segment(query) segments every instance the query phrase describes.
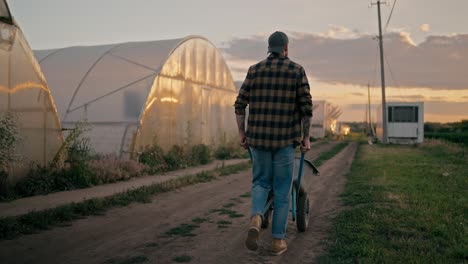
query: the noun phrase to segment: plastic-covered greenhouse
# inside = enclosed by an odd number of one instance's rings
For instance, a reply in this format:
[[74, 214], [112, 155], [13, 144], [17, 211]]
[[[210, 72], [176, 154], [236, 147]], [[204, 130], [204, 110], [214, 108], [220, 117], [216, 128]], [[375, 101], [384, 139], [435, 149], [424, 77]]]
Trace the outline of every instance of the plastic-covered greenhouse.
[[7, 112], [11, 113], [18, 129], [19, 143], [15, 148], [16, 164], [10, 168], [10, 174], [14, 177], [23, 173], [32, 162], [36, 164], [45, 165], [55, 156], [63, 141], [60, 123], [53, 100], [42, 72], [22, 32], [12, 17], [5, 0], [0, 0], [0, 118], [5, 118]]
[[220, 52], [207, 39], [197, 36], [190, 36], [183, 39], [166, 40], [83, 47], [72, 47], [61, 49], [36, 51], [36, 55], [46, 76], [56, 102], [62, 125], [65, 129], [72, 128], [79, 122], [84, 121], [91, 126], [86, 135], [90, 138], [92, 146], [97, 153], [113, 153], [125, 157], [143, 150], [147, 146], [157, 144], [166, 149], [174, 145], [193, 144], [202, 143], [211, 145], [219, 142], [225, 137], [232, 137], [237, 130], [232, 105], [236, 96], [236, 90], [229, 70]]
[[322, 100], [314, 101], [313, 110], [314, 115], [312, 119], [311, 128], [311, 133], [312, 137], [317, 138], [322, 138], [326, 136], [327, 132], [334, 134], [341, 132], [335, 128], [337, 128], [337, 120], [340, 116], [342, 114], [342, 110], [337, 106], [329, 102]]

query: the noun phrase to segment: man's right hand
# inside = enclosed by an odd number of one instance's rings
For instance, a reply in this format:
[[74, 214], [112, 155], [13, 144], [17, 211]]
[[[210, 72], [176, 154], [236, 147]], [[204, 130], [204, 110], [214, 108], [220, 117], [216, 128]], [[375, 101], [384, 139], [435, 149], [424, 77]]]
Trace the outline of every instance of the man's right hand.
[[243, 133], [239, 133], [240, 142], [240, 146], [246, 149], [247, 149], [247, 144], [245, 132]]
[[301, 145], [300, 148], [302, 153], [305, 153], [310, 150], [310, 140], [309, 138], [305, 138], [301, 141]]

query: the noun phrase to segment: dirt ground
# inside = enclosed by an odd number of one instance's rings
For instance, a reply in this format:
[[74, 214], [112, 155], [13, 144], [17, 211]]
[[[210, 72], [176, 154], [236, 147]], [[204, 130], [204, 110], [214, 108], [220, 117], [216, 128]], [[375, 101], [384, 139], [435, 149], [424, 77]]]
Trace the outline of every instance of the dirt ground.
[[[250, 197], [245, 194], [250, 192], [251, 173], [248, 171], [220, 178], [211, 182], [186, 187], [176, 191], [155, 196], [151, 203], [133, 205], [108, 211], [105, 215], [90, 217], [73, 222], [67, 226], [54, 228], [38, 234], [22, 236], [14, 240], [0, 241], [0, 263], [176, 263], [175, 259], [181, 261], [190, 259], [190, 263], [313, 263], [316, 256], [323, 251], [322, 242], [331, 223], [330, 219], [339, 212], [341, 206], [338, 197], [344, 187], [346, 174], [350, 167], [357, 147], [357, 143], [352, 143], [345, 149], [320, 167], [321, 177], [311, 176], [311, 171], [305, 170], [305, 178], [310, 176], [308, 190], [312, 205], [309, 228], [305, 233], [298, 233], [294, 222], [289, 221], [287, 233], [288, 250], [281, 256], [270, 255], [271, 230], [262, 231], [259, 251], [251, 252], [244, 247], [250, 207]], [[331, 148], [335, 143], [317, 145], [306, 157], [313, 160], [318, 154]]]

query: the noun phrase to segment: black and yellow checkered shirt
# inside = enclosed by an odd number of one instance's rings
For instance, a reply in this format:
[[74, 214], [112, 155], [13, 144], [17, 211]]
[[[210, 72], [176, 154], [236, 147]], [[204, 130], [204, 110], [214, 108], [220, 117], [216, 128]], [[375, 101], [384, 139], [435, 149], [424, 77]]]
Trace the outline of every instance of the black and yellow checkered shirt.
[[284, 147], [291, 144], [298, 145], [302, 139], [301, 120], [304, 116], [312, 117], [312, 98], [310, 94], [310, 89], [306, 75], [302, 66], [293, 62], [287, 57], [271, 54], [268, 58], [250, 67], [245, 80], [240, 89], [235, 104], [235, 113], [238, 115], [245, 115], [245, 109], [249, 104], [249, 110], [247, 132], [247, 141], [248, 145], [256, 148], [268, 150], [273, 150]]

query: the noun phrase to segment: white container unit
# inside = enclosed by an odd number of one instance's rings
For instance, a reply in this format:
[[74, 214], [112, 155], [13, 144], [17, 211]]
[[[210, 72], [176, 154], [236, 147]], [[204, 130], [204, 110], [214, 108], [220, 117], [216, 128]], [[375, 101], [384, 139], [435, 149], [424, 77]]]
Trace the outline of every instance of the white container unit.
[[[424, 139], [424, 102], [387, 102], [387, 131], [388, 143], [401, 144], [413, 144], [422, 143]], [[383, 138], [382, 113], [382, 105], [377, 110], [377, 136], [381, 142]]]

